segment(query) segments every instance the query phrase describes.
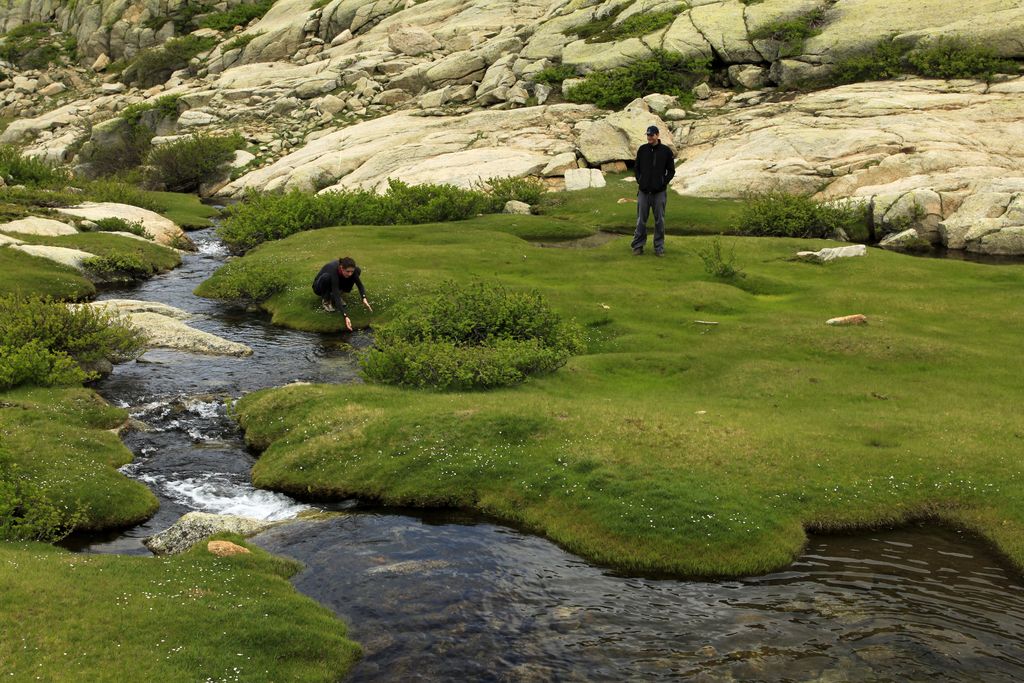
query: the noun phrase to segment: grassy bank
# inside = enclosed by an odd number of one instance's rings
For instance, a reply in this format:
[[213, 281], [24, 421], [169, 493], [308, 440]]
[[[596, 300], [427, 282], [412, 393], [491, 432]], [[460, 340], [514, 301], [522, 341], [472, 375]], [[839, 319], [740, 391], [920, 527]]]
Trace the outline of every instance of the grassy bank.
[[30, 255], [13, 249], [0, 247], [0, 296], [17, 293], [34, 294], [69, 300], [79, 300], [91, 297], [96, 291], [94, 284], [76, 269], [59, 264], [51, 260]]
[[[203, 543], [185, 555], [168, 558], [145, 558], [73, 554], [42, 543], [0, 543], [0, 632], [0, 669], [13, 680], [80, 680], [97, 681], [154, 680], [334, 681], [340, 679], [359, 656], [359, 647], [345, 637], [345, 627], [330, 612], [296, 592], [286, 579], [299, 569], [296, 563], [272, 556], [252, 545], [252, 554], [221, 558], [208, 554]], [[243, 545], [239, 537], [223, 537]]]
[[[711, 245], [709, 237], [669, 238], [666, 258], [632, 257], [625, 237], [595, 249], [542, 249], [483, 222], [410, 228], [337, 228], [309, 232], [262, 246], [244, 258], [254, 274], [277, 267], [288, 285], [263, 304], [279, 323], [306, 329], [338, 329], [338, 318], [319, 312], [308, 281], [326, 259], [349, 252], [361, 263], [378, 323], [387, 319], [390, 303], [450, 280], [486, 279], [541, 290], [556, 309], [577, 319], [589, 332], [589, 351], [553, 375], [494, 392], [432, 393], [365, 385], [296, 387], [259, 392], [241, 400], [238, 411], [251, 443], [266, 450], [253, 472], [256, 484], [300, 494], [365, 496], [396, 504], [462, 505], [526, 525], [593, 560], [626, 569], [697, 575], [731, 575], [762, 572], [788, 563], [804, 543], [805, 529], [850, 529], [930, 516], [973, 527], [995, 541], [1019, 567], [1024, 565], [1024, 488], [1014, 456], [1024, 439], [1018, 417], [1021, 392], [1011, 360], [1024, 346], [1017, 333], [1024, 314], [1016, 300], [1024, 269], [918, 259], [874, 249], [869, 256], [822, 266], [792, 261], [792, 253], [827, 243], [802, 240], [722, 238], [745, 276], [723, 281], [708, 274], [695, 252]], [[851, 313], [866, 313], [871, 324], [861, 327], [828, 327], [825, 319]]]
[[130, 462], [133, 456], [113, 430], [127, 420], [127, 413], [106, 403], [93, 392], [83, 388], [34, 388], [30, 387], [0, 392], [0, 432], [3, 436], [0, 458], [15, 466], [19, 475], [29, 479], [43, 491], [47, 499], [62, 509], [81, 511], [84, 515], [79, 528], [93, 530], [130, 526], [148, 518], [157, 510], [157, 499], [146, 486], [125, 476], [116, 469]]

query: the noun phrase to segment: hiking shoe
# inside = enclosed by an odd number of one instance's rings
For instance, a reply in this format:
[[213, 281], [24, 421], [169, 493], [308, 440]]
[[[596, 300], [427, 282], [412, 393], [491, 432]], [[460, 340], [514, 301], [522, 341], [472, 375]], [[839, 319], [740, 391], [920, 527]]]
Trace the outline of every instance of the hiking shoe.
[[322, 306], [323, 310], [327, 312], [334, 312], [335, 310], [333, 306], [329, 300], [322, 300]]
[[639, 256], [643, 254], [643, 249], [641, 248], [634, 248], [631, 253], [635, 256]]
[[658, 251], [654, 253], [656, 257], [662, 257], [665, 255], [663, 251]]

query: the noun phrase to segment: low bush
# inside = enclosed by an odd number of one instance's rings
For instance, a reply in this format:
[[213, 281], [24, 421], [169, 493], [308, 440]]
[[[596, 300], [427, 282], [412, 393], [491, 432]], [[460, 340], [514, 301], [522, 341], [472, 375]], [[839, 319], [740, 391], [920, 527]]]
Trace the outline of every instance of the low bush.
[[600, 40], [594, 40], [590, 42], [606, 42], [620, 40], [631, 37], [640, 37], [654, 32], [671, 24], [679, 14], [679, 9], [635, 14], [612, 26], [601, 36]]
[[743, 276], [742, 270], [736, 266], [735, 248], [730, 248], [727, 254], [723, 250], [720, 237], [716, 236], [708, 246], [695, 250], [696, 255], [700, 258], [707, 273], [715, 278], [728, 280]]
[[273, 4], [274, 0], [262, 0], [255, 3], [237, 5], [225, 11], [207, 14], [201, 17], [198, 22], [199, 26], [203, 28], [210, 28], [221, 31], [228, 31], [237, 26], [244, 26], [254, 19], [260, 18], [266, 14]]
[[806, 196], [777, 192], [765, 192], [749, 197], [742, 208], [736, 230], [743, 234], [758, 236], [810, 238], [828, 238], [840, 228], [852, 234], [862, 233], [867, 219], [866, 207], [858, 205], [834, 202], [820, 202]]
[[90, 364], [99, 360], [121, 361], [136, 357], [143, 349], [143, 338], [139, 331], [115, 316], [84, 306], [71, 309], [62, 303], [44, 298], [13, 295], [0, 298], [0, 390], [23, 384], [47, 386], [78, 384], [91, 376], [81, 370], [80, 364]]
[[691, 88], [710, 77], [710, 59], [700, 57], [692, 58], [662, 50], [656, 50], [652, 57], [636, 61], [629, 65], [605, 71], [594, 71], [587, 75], [584, 81], [565, 92], [566, 100], [578, 103], [592, 103], [604, 109], [618, 108], [637, 98], [654, 93], [668, 94], [680, 98], [685, 105], [693, 99]]
[[374, 347], [360, 357], [365, 378], [378, 382], [413, 387], [444, 389], [474, 389], [513, 385], [530, 375], [554, 371], [583, 349], [582, 333], [576, 325], [562, 321], [537, 292], [511, 292], [500, 286], [481, 283], [462, 285], [450, 282], [442, 286], [443, 293], [408, 305], [390, 323], [378, 328]]
[[17, 466], [0, 459], [0, 541], [30, 541], [55, 542], [64, 538], [85, 519], [85, 511], [76, 506], [73, 510], [50, 499], [39, 485], [21, 472]]
[[51, 64], [58, 63], [66, 56], [73, 56], [76, 50], [76, 42], [73, 38], [63, 37], [57, 32], [55, 24], [50, 23], [32, 22], [13, 28], [0, 38], [0, 58], [18, 66], [19, 69], [44, 69]]
[[791, 18], [772, 21], [751, 32], [749, 36], [753, 39], [770, 39], [782, 43], [779, 56], [788, 56], [797, 55], [802, 52], [807, 39], [819, 33], [825, 16], [825, 9], [820, 7], [805, 13]]
[[216, 38], [186, 35], [181, 37], [168, 40], [163, 46], [140, 51], [133, 60], [121, 73], [121, 82], [139, 87], [146, 88], [166, 82], [172, 73], [188, 66], [190, 60], [199, 54], [212, 48], [217, 42]]
[[258, 303], [287, 288], [288, 278], [282, 269], [271, 264], [254, 262], [248, 259], [235, 259], [227, 263], [217, 271], [216, 290], [212, 295], [216, 298], [236, 301]]
[[223, 44], [221, 48], [221, 53], [223, 54], [236, 49], [243, 50], [250, 42], [263, 33], [263, 32], [239, 35]]
[[487, 181], [496, 206], [499, 204], [503, 208], [506, 202], [512, 200], [524, 202], [532, 205], [538, 203], [546, 192], [546, 187], [540, 179], [533, 177], [506, 177], [504, 178], [493, 178]]
[[536, 73], [533, 77], [534, 82], [544, 84], [561, 86], [562, 82], [567, 79], [576, 77], [578, 75], [575, 67], [563, 64], [559, 64], [543, 69]]
[[95, 225], [94, 231], [113, 232], [126, 232], [144, 237], [148, 235], [143, 225], [140, 221], [132, 222], [122, 218], [116, 217], [108, 217], [92, 221]]
[[836, 63], [834, 79], [838, 83], [850, 83], [880, 80], [888, 80], [908, 71], [906, 63], [906, 55], [909, 50], [909, 45], [896, 43], [891, 37], [880, 41], [867, 52], [850, 56], [840, 60]]
[[8, 185], [20, 184], [33, 187], [47, 187], [62, 186], [68, 183], [70, 176], [66, 169], [61, 168], [37, 158], [23, 156], [20, 151], [9, 145], [0, 145], [0, 174]]
[[947, 79], [974, 79], [990, 81], [996, 73], [1017, 74], [1020, 68], [1012, 61], [1000, 58], [992, 49], [958, 36], [940, 36], [934, 39], [922, 41], [916, 48], [908, 53], [907, 59], [916, 72], [922, 76]]
[[462, 189], [452, 185], [410, 185], [392, 179], [384, 195], [365, 190], [352, 190], [311, 194], [295, 190], [285, 194], [249, 193], [244, 201], [229, 208], [219, 231], [221, 237], [234, 251], [244, 251], [268, 240], [280, 239], [301, 231], [337, 225], [380, 225], [409, 224], [461, 220], [483, 213], [500, 212], [505, 203], [482, 191]]
[[106, 254], [85, 259], [82, 264], [86, 271], [95, 277], [103, 281], [128, 281], [147, 278], [157, 272], [154, 268], [137, 257], [130, 254]]
[[233, 159], [235, 150], [245, 147], [245, 140], [238, 133], [222, 136], [200, 133], [154, 147], [149, 152], [145, 160], [144, 181], [151, 187], [174, 192], [193, 192], [203, 183], [214, 179], [223, 172], [227, 164]]

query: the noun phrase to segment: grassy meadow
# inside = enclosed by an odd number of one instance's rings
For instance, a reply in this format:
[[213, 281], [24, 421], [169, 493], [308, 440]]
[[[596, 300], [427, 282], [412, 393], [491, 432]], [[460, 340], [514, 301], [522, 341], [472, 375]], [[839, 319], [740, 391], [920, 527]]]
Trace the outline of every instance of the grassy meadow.
[[[1024, 268], [921, 259], [875, 249], [866, 257], [819, 265], [795, 261], [794, 252], [829, 245], [825, 241], [720, 237], [743, 275], [723, 280], [708, 274], [699, 255], [719, 237], [668, 237], [666, 258], [633, 257], [623, 236], [595, 248], [543, 248], [520, 238], [579, 237], [577, 221], [544, 216], [488, 216], [466, 222], [402, 227], [341, 227], [311, 231], [259, 246], [244, 258], [250, 273], [272, 272], [288, 284], [262, 304], [279, 324], [308, 330], [340, 330], [339, 317], [322, 312], [308, 282], [325, 261], [348, 253], [361, 264], [374, 315], [350, 305], [355, 325], [384, 323], [397, 301], [432, 293], [441, 282], [484, 280], [542, 291], [553, 307], [588, 330], [588, 351], [552, 375], [535, 378], [518, 387], [484, 392], [442, 393], [372, 385], [291, 387], [257, 392], [238, 402], [238, 415], [251, 443], [264, 451], [252, 474], [257, 485], [312, 497], [362, 496], [393, 504], [468, 507], [537, 531], [591, 560], [624, 570], [708, 577], [760, 573], [786, 565], [801, 550], [807, 530], [848, 530], [930, 518], [975, 529], [993, 541], [1017, 566], [1024, 566], [1024, 489], [1018, 459], [1024, 439], [1018, 416], [1022, 391], [1011, 360], [1024, 346], [1018, 332], [1024, 316], [1017, 294], [1024, 283]], [[686, 233], [686, 199], [671, 197], [669, 205], [669, 233]], [[829, 327], [826, 318], [855, 313], [868, 315], [866, 327]], [[216, 274], [198, 292], [215, 296], [221, 284]], [[598, 214], [594, 224], [621, 220]]]

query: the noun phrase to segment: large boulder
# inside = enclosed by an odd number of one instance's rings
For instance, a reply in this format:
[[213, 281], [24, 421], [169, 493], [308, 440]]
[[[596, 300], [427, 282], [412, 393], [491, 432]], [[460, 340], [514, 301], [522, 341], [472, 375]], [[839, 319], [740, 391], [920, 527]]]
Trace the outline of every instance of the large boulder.
[[388, 35], [388, 46], [396, 52], [411, 56], [415, 56], [439, 50], [442, 46], [428, 31], [418, 26], [400, 25], [392, 28]]
[[199, 542], [217, 533], [232, 533], [244, 536], [252, 536], [274, 525], [274, 523], [235, 515], [221, 515], [199, 512], [189, 512], [182, 516], [169, 528], [143, 540], [143, 544], [156, 555], [170, 555], [183, 553]]
[[95, 254], [76, 249], [52, 246], [25, 244], [12, 244], [9, 248], [21, 251], [27, 254], [45, 259], [80, 270], [84, 270], [83, 262], [87, 259], [92, 258]]
[[153, 236], [154, 241], [163, 245], [172, 246], [179, 244], [183, 240], [188, 241], [180, 227], [172, 221], [157, 213], [131, 205], [107, 202], [96, 203], [92, 202], [86, 202], [76, 206], [57, 209], [59, 213], [95, 221], [99, 219], [113, 217], [120, 218], [132, 223], [141, 223], [146, 232]]
[[640, 99], [631, 103], [622, 111], [612, 113], [590, 125], [579, 137], [579, 151], [591, 166], [613, 161], [631, 161], [635, 159], [637, 149], [646, 142], [646, 129], [651, 125], [656, 125], [661, 132], [660, 139], [663, 144], [674, 147], [674, 140], [668, 127], [660, 117], [652, 112], [644, 100]]
[[77, 234], [77, 228], [60, 221], [39, 217], [28, 217], [0, 224], [0, 232], [6, 232], [44, 236], [55, 236]]

